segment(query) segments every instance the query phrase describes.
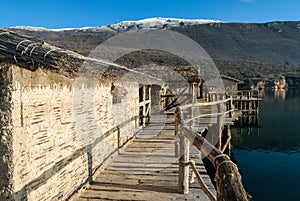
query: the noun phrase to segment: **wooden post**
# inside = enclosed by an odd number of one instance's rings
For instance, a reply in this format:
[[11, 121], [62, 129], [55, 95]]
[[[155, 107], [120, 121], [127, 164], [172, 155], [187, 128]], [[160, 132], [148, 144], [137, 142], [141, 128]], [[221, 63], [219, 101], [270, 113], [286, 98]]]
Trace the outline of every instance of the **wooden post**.
[[178, 154], [179, 150], [179, 130], [181, 119], [180, 121], [180, 116], [179, 112], [180, 112], [179, 108], [177, 107], [174, 114], [175, 118], [175, 128], [174, 132], [175, 138], [175, 157], [178, 157], [179, 153]]
[[149, 91], [148, 89], [149, 97], [149, 102], [148, 109], [149, 107], [148, 116], [148, 122], [150, 122], [151, 114], [151, 108], [152, 104], [151, 97], [151, 85], [149, 85]]
[[[166, 99], [164, 96], [163, 100], [163, 104], [162, 108], [163, 110], [166, 106]], [[166, 91], [165, 86], [161, 89], [163, 90], [163, 95], [166, 95]]]
[[202, 98], [201, 89], [200, 90], [201, 86], [200, 82], [198, 82], [197, 85], [197, 98]]
[[166, 103], [166, 99], [165, 94], [166, 96], [165, 89], [165, 85], [162, 85], [161, 88], [160, 92], [161, 102], [161, 109], [164, 109], [166, 106], [165, 101]]
[[179, 162], [178, 160], [179, 166], [179, 171], [178, 188], [178, 192], [184, 194], [188, 194], [189, 190], [189, 140], [184, 137], [183, 135], [179, 134], [179, 145], [180, 149], [179, 154]]
[[176, 116], [176, 120], [178, 125], [178, 129], [179, 149], [179, 158], [178, 162], [179, 168], [178, 177], [178, 192], [182, 194], [188, 194], [189, 190], [189, 144], [189, 140], [182, 135], [180, 129], [181, 131], [182, 119], [181, 120], [182, 115], [181, 108], [177, 107], [175, 112]]
[[[193, 105], [196, 101], [195, 85], [195, 83], [192, 83], [192, 103]], [[194, 116], [194, 108], [192, 105], [191, 110], [191, 118], [195, 117]], [[195, 125], [195, 120], [192, 120], [191, 125], [193, 128]]]
[[146, 98], [146, 87], [147, 86], [143, 85], [143, 100], [142, 113], [143, 117], [142, 118], [142, 126], [145, 127], [146, 123], [146, 106], [145, 102]]
[[218, 103], [218, 113], [222, 113], [219, 115], [218, 114], [217, 121], [217, 130], [219, 139], [218, 143], [218, 147], [220, 151], [222, 147], [222, 135], [223, 119], [223, 113], [224, 111], [222, 105], [224, 103], [220, 103], [219, 105]]
[[[234, 107], [233, 102], [233, 98], [231, 95], [230, 104], [229, 102], [230, 108], [231, 111]], [[233, 117], [233, 111], [232, 111], [230, 112], [229, 113], [229, 117]]]

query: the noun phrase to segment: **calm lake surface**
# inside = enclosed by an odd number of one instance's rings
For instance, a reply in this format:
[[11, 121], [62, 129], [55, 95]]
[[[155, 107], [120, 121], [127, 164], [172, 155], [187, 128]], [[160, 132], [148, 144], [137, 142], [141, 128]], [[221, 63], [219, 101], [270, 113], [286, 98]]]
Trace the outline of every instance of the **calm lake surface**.
[[269, 90], [264, 93], [259, 115], [258, 119], [254, 117], [241, 119], [232, 130], [233, 142], [233, 152], [234, 158], [239, 166], [242, 176], [244, 185], [249, 194], [253, 196], [254, 201], [300, 201], [300, 90], [276, 91]]

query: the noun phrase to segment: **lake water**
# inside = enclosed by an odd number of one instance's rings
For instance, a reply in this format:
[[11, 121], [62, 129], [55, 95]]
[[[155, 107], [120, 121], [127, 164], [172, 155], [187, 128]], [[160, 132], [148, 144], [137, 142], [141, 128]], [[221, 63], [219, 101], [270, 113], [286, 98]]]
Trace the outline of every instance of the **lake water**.
[[233, 142], [233, 153], [234, 159], [238, 164], [241, 172], [244, 185], [249, 194], [253, 196], [254, 201], [300, 201], [300, 108], [300, 90], [276, 91], [265, 91], [261, 105], [258, 119], [254, 117], [241, 119], [232, 130]]

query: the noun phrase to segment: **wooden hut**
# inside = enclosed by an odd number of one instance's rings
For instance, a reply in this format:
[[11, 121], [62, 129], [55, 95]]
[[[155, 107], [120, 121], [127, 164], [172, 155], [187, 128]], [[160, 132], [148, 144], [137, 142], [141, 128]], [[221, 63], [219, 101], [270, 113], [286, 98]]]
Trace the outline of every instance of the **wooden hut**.
[[66, 200], [92, 177], [94, 171], [102, 165], [109, 157], [130, 140], [145, 122], [151, 107], [151, 84], [161, 85], [160, 80], [125, 67], [100, 60], [90, 58], [52, 46], [44, 42], [15, 34], [6, 30], [0, 30], [0, 173], [0, 200]]
[[221, 76], [226, 92], [229, 92], [238, 91], [238, 85], [244, 84], [244, 81], [228, 76], [224, 75], [221, 75]]

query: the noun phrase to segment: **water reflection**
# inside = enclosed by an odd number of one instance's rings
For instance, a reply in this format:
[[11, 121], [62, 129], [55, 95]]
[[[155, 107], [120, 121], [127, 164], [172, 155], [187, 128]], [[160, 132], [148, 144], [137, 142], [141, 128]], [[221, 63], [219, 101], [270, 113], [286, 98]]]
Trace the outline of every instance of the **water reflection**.
[[300, 91], [288, 90], [290, 91], [280, 90], [266, 91], [264, 95], [259, 116], [251, 115], [242, 117], [236, 122], [232, 129], [233, 143], [238, 149], [260, 149], [274, 151], [299, 150], [300, 144], [300, 137], [299, 133], [300, 127]]
[[252, 201], [266, 201], [270, 200], [275, 201], [280, 201], [284, 200], [291, 201], [295, 201], [299, 200], [300, 174], [299, 167], [300, 169], [300, 156], [297, 154], [284, 153], [280, 152], [275, 152], [260, 150], [251, 151], [243, 150], [234, 150], [234, 154], [236, 159], [239, 163], [240, 169], [242, 175], [243, 183], [246, 189], [253, 197]]
[[260, 98], [264, 97], [265, 93], [266, 93], [265, 90], [266, 89], [262, 89], [258, 91], [258, 95]]
[[259, 116], [246, 116], [239, 119], [232, 128], [233, 150], [234, 160], [238, 163], [245, 187], [252, 196], [254, 201], [261, 201], [270, 200], [274, 201], [289, 200], [300, 200], [299, 192], [300, 184], [300, 128], [300, 91], [288, 89], [288, 91], [284, 90], [267, 90], [262, 94], [263, 100]]
[[260, 129], [259, 120], [259, 115], [258, 115], [252, 114], [254, 115], [245, 115], [241, 116], [237, 121], [236, 119], [234, 126], [235, 136], [252, 135], [259, 136], [259, 127]]
[[286, 91], [288, 90], [284, 89], [274, 89], [274, 97], [280, 100], [284, 101], [286, 97]]

